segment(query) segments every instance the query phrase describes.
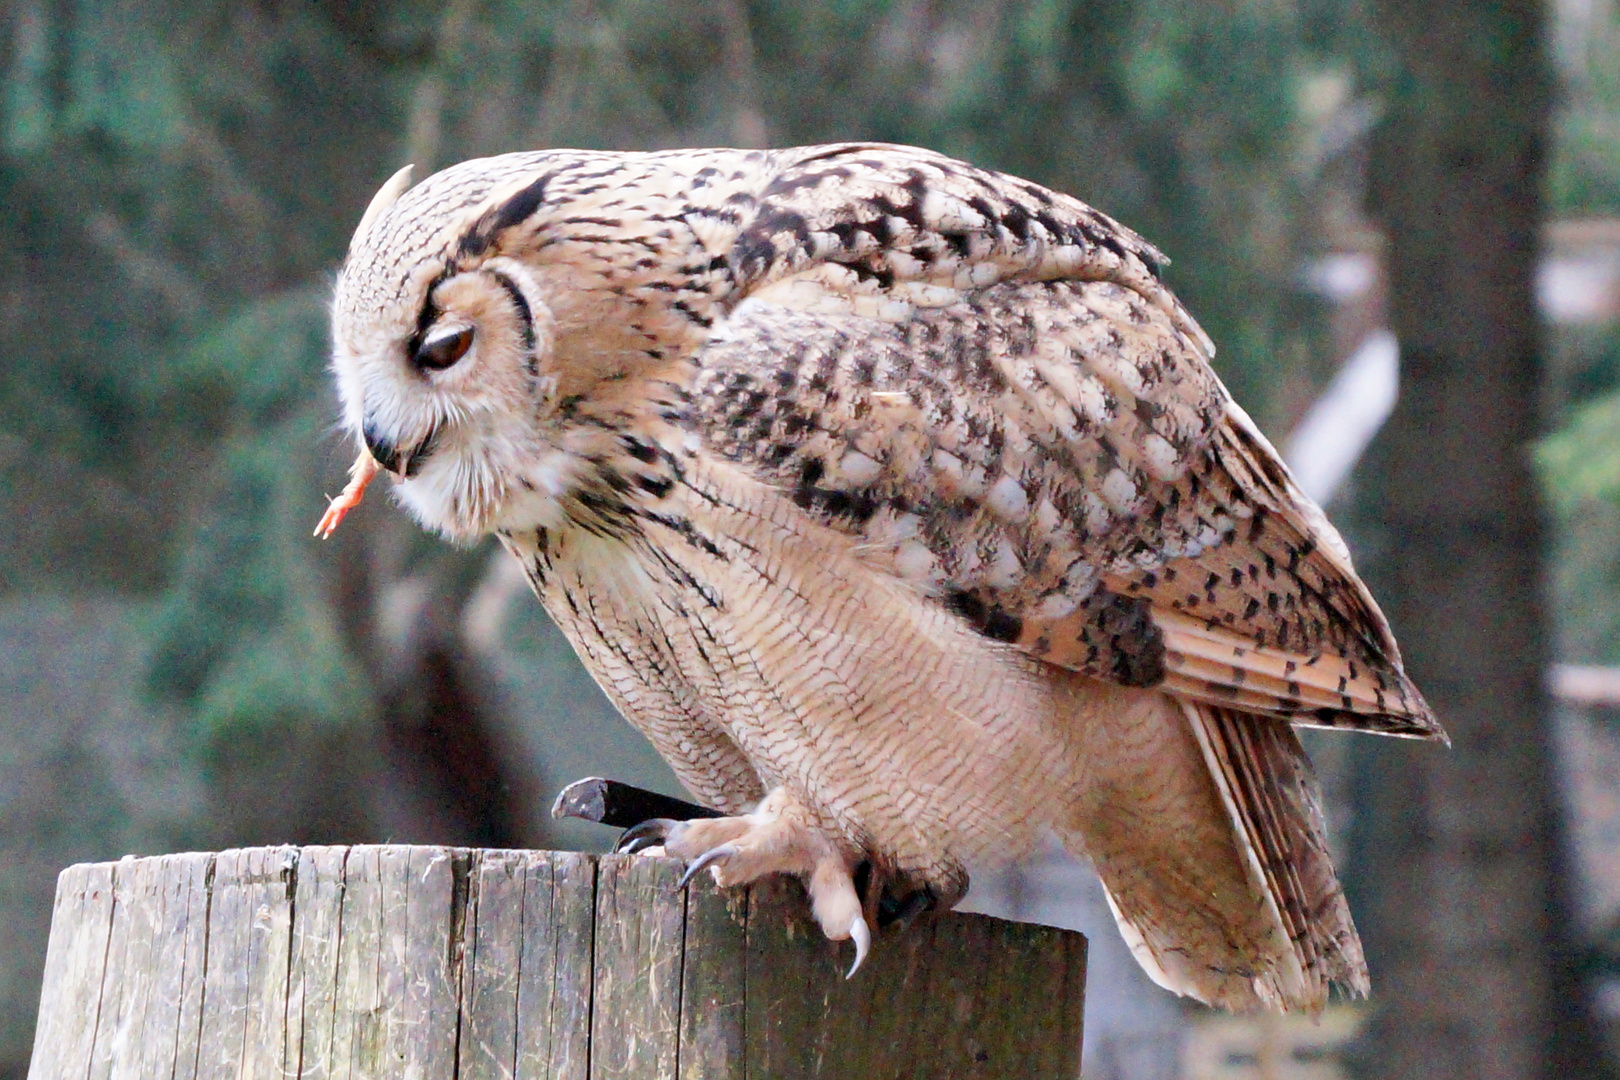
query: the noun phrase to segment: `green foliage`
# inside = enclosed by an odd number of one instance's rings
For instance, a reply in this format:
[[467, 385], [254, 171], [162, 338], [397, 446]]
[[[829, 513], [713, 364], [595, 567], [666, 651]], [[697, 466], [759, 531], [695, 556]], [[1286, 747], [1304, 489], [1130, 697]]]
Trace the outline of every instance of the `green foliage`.
[[1553, 515], [1555, 544], [1552, 561], [1553, 609], [1558, 613], [1559, 655], [1572, 662], [1620, 664], [1620, 486], [1620, 344], [1620, 326], [1605, 331], [1576, 333], [1567, 327], [1552, 335], [1555, 378], [1549, 388], [1555, 407], [1566, 399], [1560, 424], [1535, 449], [1535, 458]]
[[251, 303], [204, 330], [166, 366], [161, 375], [142, 381], [141, 389], [154, 397], [180, 390], [190, 395], [222, 395], [210, 408], [215, 413], [229, 413], [237, 426], [246, 423], [258, 427], [285, 422], [323, 396], [326, 388], [327, 317], [322, 293], [307, 289], [271, 295]]
[[202, 336], [175, 367], [191, 384], [217, 384], [229, 392], [228, 425], [206, 479], [206, 488], [155, 631], [159, 642], [149, 681], [157, 695], [188, 709], [201, 744], [303, 722], [335, 724], [369, 717], [370, 706], [365, 677], [344, 646], [328, 585], [311, 556], [309, 524], [319, 485], [317, 450], [324, 425], [320, 403], [326, 332], [323, 299], [308, 291], [271, 297], [251, 305]]
[[[93, 133], [128, 145], [159, 150], [173, 147], [182, 138], [184, 104], [175, 65], [180, 56], [162, 47], [158, 29], [150, 24], [146, 8], [110, 3], [79, 2], [58, 13], [41, 6], [24, 6], [16, 13], [15, 56], [4, 81], [5, 125], [0, 130], [0, 144], [10, 153], [37, 152], [49, 146], [53, 139]], [[60, 77], [64, 86], [59, 94], [54, 87]]]
[[[1562, 658], [1576, 662], [1620, 664], [1620, 388], [1620, 324], [1594, 328], [1555, 327], [1550, 335], [1550, 382], [1545, 394], [1557, 425], [1535, 454], [1555, 520], [1552, 585]], [[1561, 87], [1555, 114], [1547, 190], [1548, 215], [1565, 218], [1620, 214], [1620, 67], [1614, 60], [1620, 48], [1620, 5], [1603, 3], [1558, 5], [1552, 41]]]
[[1565, 216], [1620, 213], [1620, 63], [1620, 8], [1610, 2], [1568, 6], [1554, 43], [1563, 89], [1556, 117], [1548, 190], [1553, 212]]
[[1568, 422], [1542, 442], [1537, 451], [1537, 458], [1555, 505], [1561, 510], [1572, 511], [1581, 503], [1591, 500], [1607, 500], [1620, 503], [1620, 392], [1608, 394], [1586, 402], [1576, 409]]
[[[413, 60], [409, 26], [358, 24], [344, 6], [288, 5], [272, 9], [207, 0], [174, 10], [87, 1], [75, 4], [18, 3], [0, 10], [0, 214], [0, 306], [13, 362], [0, 368], [0, 479], [0, 580], [5, 586], [152, 593], [175, 573], [199, 487], [175, 475], [181, 461], [193, 477], [209, 475], [239, 396], [254, 394], [261, 370], [196, 371], [195, 345], [261, 296], [319, 285], [397, 143]], [[299, 408], [313, 408], [324, 393], [320, 347], [303, 357], [309, 376], [296, 390]]]

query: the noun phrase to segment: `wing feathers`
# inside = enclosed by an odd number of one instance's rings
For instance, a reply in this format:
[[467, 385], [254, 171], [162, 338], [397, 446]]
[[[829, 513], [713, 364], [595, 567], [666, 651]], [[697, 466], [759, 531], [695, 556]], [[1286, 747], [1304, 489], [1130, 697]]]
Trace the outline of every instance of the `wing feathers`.
[[1404, 672], [1388, 623], [1352, 566], [1342, 539], [1320, 510], [1294, 484], [1283, 463], [1241, 409], [1230, 402], [1211, 442], [1209, 464], [1195, 483], [1183, 482], [1179, 511], [1193, 522], [1210, 522], [1209, 543], [1148, 568], [1105, 574], [1104, 584], [1121, 595], [1146, 601], [1163, 636], [1165, 688], [1209, 704], [1240, 707], [1309, 725], [1445, 740], [1444, 732], [1423, 697]]
[[746, 292], [793, 275], [811, 266], [832, 264], [859, 270], [859, 282], [847, 291], [890, 293], [894, 285], [914, 282], [962, 290], [977, 289], [1002, 281], [1075, 279], [1116, 280], [1146, 297], [1210, 355], [1214, 350], [1209, 338], [1156, 276], [1164, 256], [1135, 232], [1072, 197], [917, 148], [871, 143], [849, 143], [819, 147], [807, 155], [795, 149], [771, 153], [776, 173], [758, 195], [757, 213], [742, 225], [729, 255]]
[[1357, 728], [1386, 734], [1430, 738], [1443, 735], [1421, 698], [1403, 674], [1358, 664], [1349, 658], [1324, 653], [1307, 656], [1255, 645], [1252, 640], [1180, 612], [1155, 609], [1152, 617], [1163, 633], [1165, 689], [1206, 704], [1242, 708], [1312, 726]]
[[[1403, 671], [1394, 638], [1331, 523], [1295, 484], [1276, 452], [1209, 370], [1207, 343], [1151, 275], [1152, 249], [1082, 205], [913, 151], [852, 143], [788, 159], [743, 247], [763, 255], [745, 301], [704, 352], [697, 390], [716, 448], [784, 489], [822, 522], [859, 536], [870, 557], [985, 632], [1059, 666], [1131, 686], [1158, 686], [1188, 698], [1314, 725], [1444, 739], [1434, 715]], [[932, 283], [942, 291], [936, 307], [918, 303], [909, 286]]]

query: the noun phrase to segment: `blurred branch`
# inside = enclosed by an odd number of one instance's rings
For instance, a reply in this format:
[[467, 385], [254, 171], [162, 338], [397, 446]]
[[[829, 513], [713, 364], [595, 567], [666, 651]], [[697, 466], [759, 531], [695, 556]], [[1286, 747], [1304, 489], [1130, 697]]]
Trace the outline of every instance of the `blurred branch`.
[[436, 169], [441, 146], [444, 103], [448, 82], [445, 71], [459, 60], [462, 45], [476, 8], [476, 0], [452, 0], [440, 20], [434, 38], [432, 58], [425, 73], [413, 89], [409, 114], [405, 161], [417, 164], [419, 175], [425, 176]]
[[733, 102], [730, 137], [732, 145], [741, 148], [761, 148], [768, 145], [768, 130], [762, 110], [756, 53], [749, 25], [747, 5], [741, 0], [722, 0], [716, 7], [724, 49], [723, 62], [725, 78], [731, 92]]
[[180, 265], [142, 248], [119, 219], [106, 209], [91, 212], [86, 222], [86, 230], [91, 239], [111, 257], [132, 283], [147, 289], [161, 298], [181, 322], [192, 322], [208, 307], [204, 293]]
[[510, 604], [514, 598], [527, 594], [529, 590], [522, 563], [512, 557], [503, 549], [497, 549], [491, 553], [487, 568], [462, 609], [461, 636], [473, 650], [488, 659], [497, 654], [504, 644], [502, 637]]
[[188, 118], [180, 123], [184, 146], [191, 154], [193, 160], [212, 183], [217, 201], [242, 228], [240, 235], [258, 239], [274, 235], [276, 212], [272, 204], [244, 174], [237, 164], [233, 153], [210, 125]]

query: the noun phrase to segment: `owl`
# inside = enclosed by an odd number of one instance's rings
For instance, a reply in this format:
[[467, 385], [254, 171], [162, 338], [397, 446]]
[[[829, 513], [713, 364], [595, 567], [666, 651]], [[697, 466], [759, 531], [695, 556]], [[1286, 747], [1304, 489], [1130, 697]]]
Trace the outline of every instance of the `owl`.
[[345, 425], [362, 449], [351, 481], [318, 530], [327, 535], [379, 471], [420, 524], [456, 542], [497, 536], [607, 695], [715, 817], [643, 822], [631, 845], [659, 844], [729, 886], [780, 873], [802, 877], [821, 930], [867, 954], [880, 895], [949, 908], [979, 870], [1029, 855], [1052, 837], [1096, 867], [1125, 940], [1153, 980], [1178, 993], [1230, 1009], [1321, 1009], [1331, 985], [1367, 992], [1364, 955], [1325, 843], [1317, 788], [1295, 725], [1444, 740], [1340, 537], [1211, 370], [1212, 343], [1161, 280], [1162, 255], [1135, 233], [1072, 197], [917, 148], [851, 143], [790, 149], [518, 153], [461, 163], [412, 186], [406, 169], [385, 184], [363, 216], [335, 285], [333, 366]]

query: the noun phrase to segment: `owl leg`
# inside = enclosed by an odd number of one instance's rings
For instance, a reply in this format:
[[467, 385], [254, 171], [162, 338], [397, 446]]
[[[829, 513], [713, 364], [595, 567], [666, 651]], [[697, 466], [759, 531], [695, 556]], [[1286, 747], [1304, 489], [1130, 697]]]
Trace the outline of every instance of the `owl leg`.
[[870, 949], [871, 935], [852, 873], [852, 861], [826, 838], [784, 788], [776, 788], [748, 815], [662, 823], [664, 849], [689, 862], [682, 883], [707, 868], [719, 886], [742, 886], [774, 873], [794, 874], [805, 878], [814, 916], [830, 940], [854, 940], [857, 956], [848, 974], [854, 975]]

